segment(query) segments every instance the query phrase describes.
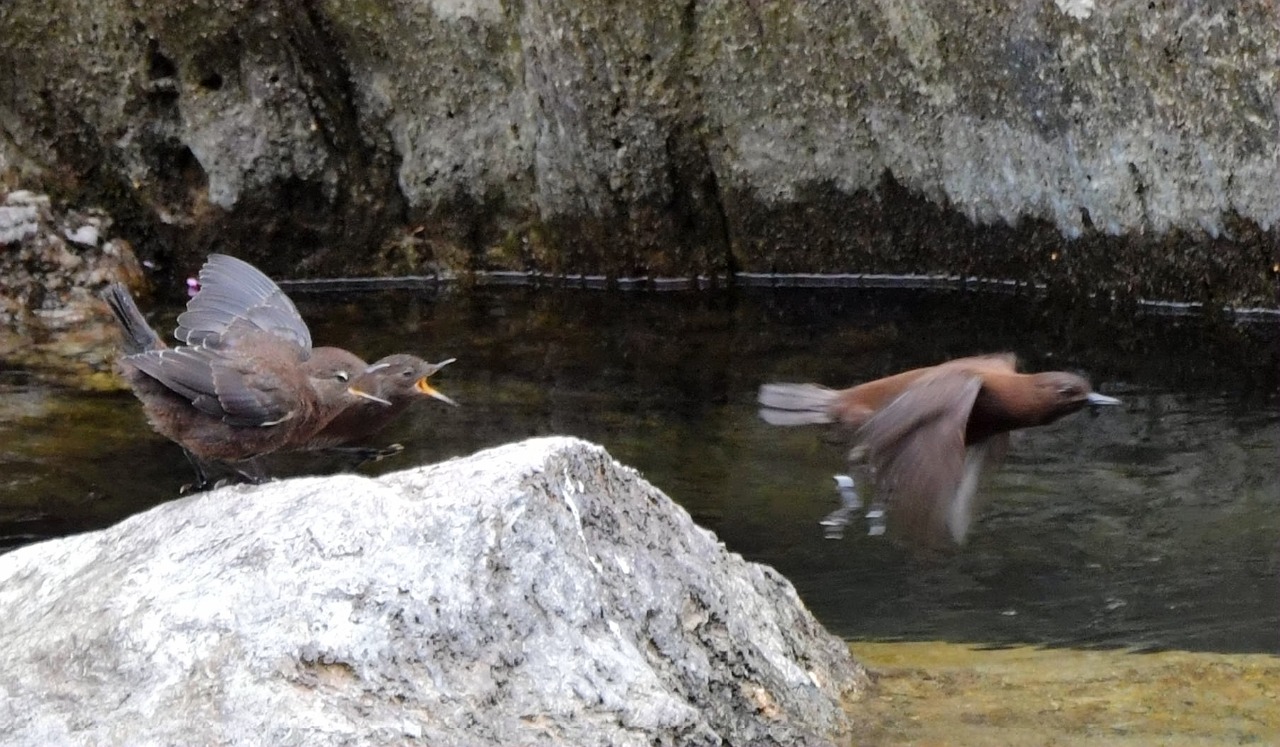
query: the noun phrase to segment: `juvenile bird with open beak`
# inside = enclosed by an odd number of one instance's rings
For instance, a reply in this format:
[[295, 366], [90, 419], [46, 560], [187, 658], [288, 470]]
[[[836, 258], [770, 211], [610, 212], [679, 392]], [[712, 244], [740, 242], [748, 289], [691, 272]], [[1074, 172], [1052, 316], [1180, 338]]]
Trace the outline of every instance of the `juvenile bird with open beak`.
[[310, 333], [291, 302], [271, 280], [248, 264], [223, 255], [212, 255], [202, 271], [203, 289], [188, 305], [175, 334], [181, 344], [171, 347], [151, 328], [124, 285], [112, 284], [102, 294], [123, 332], [123, 356], [117, 361], [120, 371], [142, 404], [152, 428], [181, 446], [196, 472], [195, 490], [209, 486], [208, 468], [214, 463], [221, 463], [247, 480], [258, 483], [267, 478], [256, 458], [304, 442], [344, 408], [367, 400], [349, 386], [343, 350], [332, 348], [311, 348]]
[[393, 354], [366, 366], [362, 363], [350, 387], [365, 400], [348, 404], [321, 430], [309, 436], [303, 450], [346, 451], [364, 459], [378, 459], [397, 452], [402, 448], [395, 444], [386, 449], [372, 449], [355, 446], [366, 441], [385, 427], [415, 401], [435, 399], [456, 407], [458, 403], [429, 384], [429, 377], [456, 360], [451, 358], [434, 364], [409, 354]]

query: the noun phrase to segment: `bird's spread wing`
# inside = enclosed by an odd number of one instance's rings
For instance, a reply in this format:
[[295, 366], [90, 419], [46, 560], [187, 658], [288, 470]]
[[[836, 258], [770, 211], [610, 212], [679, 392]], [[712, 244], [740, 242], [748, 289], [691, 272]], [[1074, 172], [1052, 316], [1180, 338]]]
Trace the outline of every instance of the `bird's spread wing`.
[[287, 341], [302, 349], [304, 357], [310, 351], [312, 342], [308, 327], [287, 295], [269, 278], [250, 264], [227, 255], [212, 254], [199, 273], [201, 288], [188, 304], [186, 311], [179, 316], [175, 336], [185, 344], [222, 347], [237, 335], [250, 331], [262, 331]]
[[884, 491], [890, 514], [890, 526], [918, 541], [933, 544], [949, 535], [957, 542], [963, 541], [973, 512], [978, 470], [985, 465], [986, 457], [967, 455], [964, 440], [967, 421], [983, 381], [978, 374], [953, 369], [939, 371], [916, 382], [868, 421], [858, 433], [878, 490]]
[[207, 348], [184, 347], [153, 351], [126, 357], [126, 362], [192, 403], [194, 407], [231, 425], [252, 427], [273, 425], [293, 417], [300, 411], [300, 391], [271, 371], [256, 370], [244, 359]]

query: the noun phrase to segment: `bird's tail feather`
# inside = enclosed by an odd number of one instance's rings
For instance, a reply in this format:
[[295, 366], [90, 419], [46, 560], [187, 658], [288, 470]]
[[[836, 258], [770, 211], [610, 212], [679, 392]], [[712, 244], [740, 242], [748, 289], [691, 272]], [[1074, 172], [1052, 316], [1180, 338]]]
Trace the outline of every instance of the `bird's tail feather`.
[[765, 384], [759, 390], [758, 401], [761, 406], [758, 416], [771, 425], [787, 426], [829, 423], [834, 422], [836, 416], [830, 411], [838, 394], [837, 390], [813, 384], [783, 384]]
[[112, 283], [102, 292], [102, 298], [106, 301], [124, 332], [124, 352], [130, 355], [151, 350], [159, 349], [165, 346], [157, 334], [149, 325], [127, 289], [121, 283]]

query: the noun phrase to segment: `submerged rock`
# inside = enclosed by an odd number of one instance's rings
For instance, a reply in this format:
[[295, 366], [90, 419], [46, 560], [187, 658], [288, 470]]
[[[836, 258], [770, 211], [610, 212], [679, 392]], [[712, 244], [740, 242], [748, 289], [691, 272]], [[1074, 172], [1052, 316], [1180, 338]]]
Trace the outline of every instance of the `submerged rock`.
[[778, 573], [728, 552], [671, 500], [595, 445], [569, 438], [546, 438], [504, 446], [461, 459], [372, 479], [350, 475], [230, 488], [168, 503], [103, 531], [28, 546], [0, 558], [0, 720], [7, 724], [0, 744], [613, 744], [816, 744], [836, 740], [849, 728], [840, 702], [867, 682], [842, 642], [825, 632]]

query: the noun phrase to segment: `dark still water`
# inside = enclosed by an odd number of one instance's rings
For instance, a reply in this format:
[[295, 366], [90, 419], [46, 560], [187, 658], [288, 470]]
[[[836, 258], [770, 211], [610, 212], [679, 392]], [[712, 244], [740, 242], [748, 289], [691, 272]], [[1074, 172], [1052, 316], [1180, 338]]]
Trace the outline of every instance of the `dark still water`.
[[[318, 344], [344, 345], [372, 359], [396, 350], [459, 360], [434, 380], [463, 407], [424, 403], [383, 435], [407, 449], [369, 472], [408, 468], [533, 435], [572, 434], [601, 443], [678, 501], [734, 550], [780, 569], [829, 628], [848, 638], [942, 639], [968, 642], [1280, 652], [1280, 430], [1275, 329], [1209, 331], [1193, 321], [1137, 317], [1112, 326], [1014, 297], [866, 290], [810, 290], [651, 294], [480, 288], [439, 295], [402, 291], [339, 296], [293, 292]], [[921, 558], [854, 525], [842, 541], [824, 540], [817, 521], [836, 505], [831, 475], [844, 470], [844, 445], [821, 428], [771, 428], [755, 418], [754, 391], [765, 381], [812, 381], [841, 386], [963, 354], [1017, 351], [1026, 370], [1063, 369], [1085, 372], [1099, 389], [1126, 402], [1095, 416], [1087, 412], [1017, 435], [1007, 462], [986, 488], [994, 497], [963, 548], [942, 557]], [[192, 476], [178, 448], [150, 432], [131, 395], [90, 395], [44, 388], [20, 371], [0, 372], [0, 533], [5, 547], [102, 526], [171, 498]], [[169, 331], [176, 309], [156, 315], [158, 328]]]

